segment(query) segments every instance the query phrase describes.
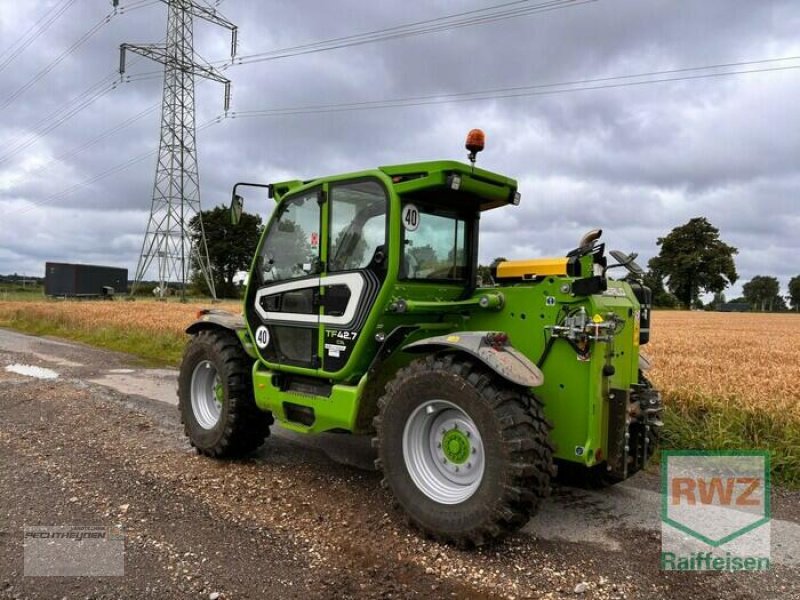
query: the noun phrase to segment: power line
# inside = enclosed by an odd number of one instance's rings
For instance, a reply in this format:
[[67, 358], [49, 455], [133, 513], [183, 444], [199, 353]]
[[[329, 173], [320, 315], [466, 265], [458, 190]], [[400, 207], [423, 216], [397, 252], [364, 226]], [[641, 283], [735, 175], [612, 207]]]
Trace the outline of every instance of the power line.
[[115, 89], [119, 84], [115, 76], [104, 78], [86, 90], [72, 101], [64, 106], [59, 108], [37, 124], [34, 133], [16, 143], [11, 143], [9, 148], [4, 154], [0, 155], [0, 165], [31, 146], [65, 122], [81, 112], [105, 95]]
[[[52, 11], [49, 10], [39, 19], [23, 34], [1, 54], [0, 72], [6, 67], [49, 28], [62, 15], [77, 1], [75, 0], [64, 0]], [[11, 54], [6, 58], [2, 58], [8, 54]]]
[[[46, 163], [27, 173], [26, 177], [23, 181], [28, 178], [45, 170], [54, 164], [68, 157], [73, 157], [94, 145], [116, 133], [126, 128], [145, 117], [155, 112], [160, 107], [160, 103], [155, 103], [139, 113], [133, 116], [127, 118], [82, 144], [71, 148], [54, 157]], [[25, 146], [11, 152], [8, 156], [12, 156], [36, 142], [42, 136], [39, 136], [25, 144]], [[8, 159], [4, 156], [0, 158], [0, 164]], [[64, 119], [51, 128], [53, 128], [67, 119]], [[198, 84], [202, 85], [206, 80], [201, 80]], [[127, 77], [124, 82], [130, 82]], [[215, 121], [220, 118], [215, 117]]]
[[[7, 97], [0, 106], [0, 109], [4, 109], [16, 100], [19, 96], [32, 87], [48, 74], [64, 60], [97, 33], [101, 28], [107, 24], [118, 14], [123, 14], [148, 7], [159, 2], [161, 0], [140, 0], [125, 7], [120, 7], [106, 15], [61, 54], [36, 74], [27, 82]], [[5, 63], [0, 66], [1, 71]], [[116, 72], [112, 77], [116, 78]], [[71, 0], [70, 4], [75, 1]]]
[[119, 6], [116, 11], [120, 14], [123, 14], [134, 11], [139, 9], [148, 7], [158, 3], [162, 0], [139, 0], [138, 2], [134, 2], [126, 5]]
[[[211, 61], [210, 64], [226, 69], [232, 66], [239, 66], [368, 44], [452, 30], [465, 27], [478, 25], [597, 2], [598, 0], [551, 0], [530, 6], [526, 6], [509, 9], [507, 7], [526, 4], [531, 0], [517, 0], [515, 1], [448, 15], [340, 37], [326, 39], [301, 45], [291, 46], [237, 57], [233, 61], [226, 59]], [[136, 76], [135, 80], [139, 81], [159, 77], [159, 72], [153, 71]]]
[[[439, 32], [542, 12], [596, 2], [600, 0], [552, 0], [525, 8], [478, 16], [473, 15], [514, 5], [525, 4], [531, 0], [517, 0], [492, 6], [366, 32], [271, 50], [238, 57], [232, 61], [228, 59], [210, 61], [209, 64], [220, 67], [224, 70], [232, 66], [238, 66], [327, 51], [371, 43], [375, 43], [430, 33]], [[153, 79], [161, 76], [160, 71], [152, 71], [132, 77], [130, 81], [140, 81]], [[451, 23], [440, 23], [467, 16], [471, 17]], [[440, 25], [420, 29], [419, 26], [436, 23]]]
[[[576, 92], [647, 85], [660, 83], [723, 77], [745, 74], [782, 71], [800, 69], [800, 64], [771, 67], [767, 66], [748, 69], [741, 68], [792, 61], [800, 61], [800, 55], [786, 57], [734, 62], [606, 77], [567, 81], [555, 83], [492, 89], [435, 96], [419, 96], [389, 100], [369, 101], [239, 112], [220, 115], [198, 127], [198, 132], [227, 119], [257, 117], [267, 117], [378, 109], [385, 109], [491, 99], [572, 93]], [[35, 207], [61, 199], [93, 183], [125, 169], [157, 153], [153, 150], [123, 162], [95, 176], [37, 202], [30, 202], [30, 206], [17, 212], [21, 214], [30, 211]], [[698, 71], [720, 69], [736, 69], [722, 72], [698, 73]], [[645, 77], [661, 77], [657, 79], [633, 81]]]
[[[29, 212], [35, 208], [53, 203], [58, 200], [65, 198], [90, 185], [122, 171], [132, 166], [158, 154], [158, 148], [142, 153], [113, 166], [92, 177], [88, 178], [65, 189], [50, 195], [39, 201], [31, 201], [29, 206], [15, 212], [20, 215]], [[222, 117], [216, 117], [208, 121], [197, 127], [197, 132], [202, 131], [222, 121]]]
[[343, 103], [313, 105], [297, 107], [284, 107], [230, 112], [225, 118], [244, 118], [298, 115], [365, 110], [383, 109], [520, 97], [550, 95], [626, 87], [709, 78], [714, 78], [753, 73], [782, 71], [800, 69], [800, 64], [705, 73], [690, 75], [685, 73], [726, 68], [741, 67], [800, 60], [800, 56], [786, 57], [666, 70], [599, 78], [577, 80], [553, 83], [490, 89], [456, 93]]
[[114, 134], [128, 127], [137, 121], [155, 112], [159, 108], [158, 102], [133, 116], [128, 118], [84, 143], [58, 154], [46, 163], [27, 173], [24, 181], [33, 176], [46, 171], [53, 165], [67, 158], [74, 157]]
[[527, 4], [529, 0], [517, 0], [487, 7], [370, 31], [352, 35], [328, 39], [310, 43], [242, 56], [232, 61], [217, 61], [213, 64], [220, 66], [228, 63], [237, 66], [338, 49], [451, 30], [459, 28], [478, 25], [592, 3], [598, 0], [552, 0], [529, 6], [517, 6]]
[[32, 87], [59, 65], [64, 60], [98, 32], [104, 26], [110, 22], [115, 15], [114, 11], [105, 16], [85, 33], [75, 42], [46, 66], [38, 72], [28, 81], [12, 93], [4, 100], [0, 104], [0, 110], [4, 109], [11, 104], [26, 91]]
[[[65, 104], [60, 106], [36, 123], [33, 127], [34, 133], [26, 137], [20, 136], [7, 143], [8, 150], [0, 156], [0, 164], [8, 160], [34, 144], [47, 134], [90, 106], [106, 94], [116, 89], [120, 84], [118, 72], [115, 70], [99, 80], [74, 97]], [[129, 62], [132, 64], [139, 61], [141, 57], [135, 57]], [[121, 83], [128, 83], [133, 79], [125, 77]]]
[[[526, 4], [529, 0], [518, 0], [492, 6], [395, 26], [343, 37], [333, 38], [299, 46], [295, 46], [247, 56], [235, 64], [246, 64], [329, 50], [367, 43], [372, 43], [471, 25], [488, 22], [593, 2], [598, 0], [555, 0], [512, 10], [497, 11], [513, 6]], [[68, 117], [59, 119], [54, 123], [43, 128], [24, 142], [11, 146], [11, 150], [0, 156], [0, 164], [34, 144], [45, 135], [101, 97], [101, 95], [95, 95], [78, 110], [70, 113]], [[58, 64], [52, 64], [9, 97], [1, 108], [5, 107], [26, 90], [31, 87]], [[118, 7], [119, 14], [143, 8], [157, 3], [162, 0], [140, 0], [139, 2]], [[161, 70], [127, 77], [124, 82], [135, 82], [159, 78], [163, 76]], [[90, 30], [78, 41], [82, 44], [97, 31]], [[102, 80], [112, 86], [105, 94], [116, 87], [111, 76]], [[440, 23], [438, 27], [419, 30], [419, 26], [435, 24]], [[104, 25], [115, 13], [110, 13], [96, 27]], [[210, 64], [222, 64], [229, 61], [216, 61]], [[71, 53], [69, 48], [65, 55]], [[214, 5], [220, 5], [221, 0]]]

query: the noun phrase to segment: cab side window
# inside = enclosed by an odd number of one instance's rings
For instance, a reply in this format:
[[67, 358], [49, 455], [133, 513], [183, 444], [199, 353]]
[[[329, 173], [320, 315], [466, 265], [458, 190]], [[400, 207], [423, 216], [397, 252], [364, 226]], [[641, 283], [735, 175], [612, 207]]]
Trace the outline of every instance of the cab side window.
[[330, 194], [331, 205], [328, 262], [328, 272], [336, 272], [361, 269], [366, 268], [374, 259], [378, 250], [385, 253], [387, 200], [386, 193], [382, 185], [376, 181], [366, 181], [333, 185]]
[[468, 276], [468, 247], [466, 222], [457, 215], [437, 212], [407, 203], [404, 214], [416, 214], [415, 222], [409, 225], [404, 225], [404, 248], [400, 275], [401, 279], [449, 281], [464, 281]]

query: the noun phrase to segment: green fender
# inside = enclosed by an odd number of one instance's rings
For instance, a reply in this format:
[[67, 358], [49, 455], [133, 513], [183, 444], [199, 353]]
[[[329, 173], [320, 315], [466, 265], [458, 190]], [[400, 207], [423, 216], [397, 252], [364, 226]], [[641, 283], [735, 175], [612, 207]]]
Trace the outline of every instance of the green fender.
[[193, 335], [203, 330], [218, 329], [226, 329], [234, 332], [240, 340], [245, 351], [253, 358], [257, 358], [257, 354], [242, 315], [218, 309], [203, 309], [198, 314], [198, 319], [188, 326], [185, 331], [188, 334]]
[[493, 332], [455, 332], [449, 334], [428, 338], [411, 343], [402, 349], [407, 352], [416, 353], [434, 352], [444, 350], [456, 350], [465, 352], [476, 358], [497, 374], [510, 382], [527, 387], [538, 387], [544, 382], [544, 376], [540, 369], [522, 353], [510, 345], [505, 334]]

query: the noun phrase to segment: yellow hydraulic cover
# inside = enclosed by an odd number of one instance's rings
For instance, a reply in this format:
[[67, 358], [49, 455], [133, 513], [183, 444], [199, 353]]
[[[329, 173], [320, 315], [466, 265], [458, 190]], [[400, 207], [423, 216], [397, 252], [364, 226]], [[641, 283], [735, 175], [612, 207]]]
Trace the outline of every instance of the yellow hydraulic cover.
[[548, 258], [501, 262], [497, 267], [497, 279], [512, 279], [531, 278], [541, 276], [556, 276], [567, 275], [567, 269], [568, 259], [566, 257]]

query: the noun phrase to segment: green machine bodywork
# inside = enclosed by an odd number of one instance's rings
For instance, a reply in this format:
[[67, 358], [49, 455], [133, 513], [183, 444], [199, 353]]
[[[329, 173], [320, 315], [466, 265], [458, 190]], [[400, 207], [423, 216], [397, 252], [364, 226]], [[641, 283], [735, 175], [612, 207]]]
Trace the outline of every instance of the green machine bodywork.
[[[592, 235], [565, 258], [496, 265], [492, 282], [478, 280], [478, 234], [481, 215], [487, 210], [513, 211], [520, 200], [515, 180], [452, 160], [392, 166], [338, 176], [270, 184], [269, 195], [278, 203], [254, 258], [244, 302], [243, 321], [209, 312], [189, 332], [220, 325], [236, 331], [247, 353], [254, 358], [252, 379], [257, 407], [272, 414], [286, 428], [305, 433], [333, 431], [370, 434], [379, 396], [397, 371], [424, 353], [451, 352], [472, 354], [504, 378], [532, 387], [553, 427], [550, 436], [557, 460], [603, 469], [619, 481], [641, 467], [651, 453], [649, 430], [657, 425], [657, 396], [642, 374], [639, 343], [647, 343], [650, 292], [633, 278], [609, 279], [603, 245]], [[459, 460], [465, 441], [454, 432], [446, 439], [451, 458]], [[309, 255], [290, 267], [277, 258], [289, 248]], [[383, 193], [385, 206], [359, 218], [359, 198], [378, 206]], [[348, 269], [345, 262], [365, 246], [370, 255]], [[379, 240], [375, 219], [383, 219], [385, 239]], [[318, 228], [307, 218], [319, 208]], [[342, 215], [351, 210], [354, 216], [349, 224]], [[234, 199], [241, 211], [241, 200], [234, 188]]]

